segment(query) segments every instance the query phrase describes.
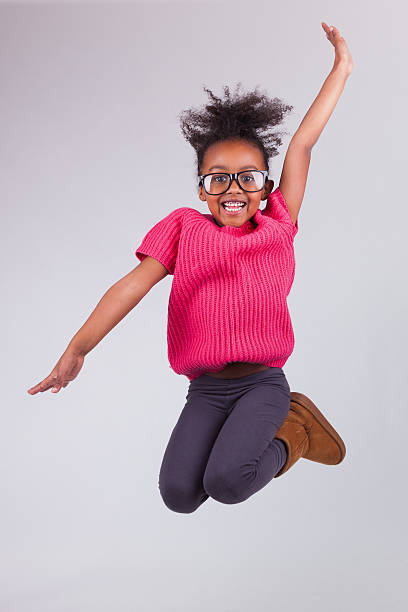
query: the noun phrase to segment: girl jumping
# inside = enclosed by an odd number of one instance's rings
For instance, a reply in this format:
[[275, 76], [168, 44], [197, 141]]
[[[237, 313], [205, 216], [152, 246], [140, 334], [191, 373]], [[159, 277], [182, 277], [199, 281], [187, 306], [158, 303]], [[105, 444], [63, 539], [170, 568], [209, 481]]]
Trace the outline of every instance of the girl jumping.
[[[163, 501], [170, 510], [183, 513], [192, 513], [209, 497], [226, 504], [242, 502], [284, 473], [301, 457], [328, 465], [340, 464], [346, 452], [343, 440], [311, 400], [304, 394], [291, 391], [282, 368], [294, 350], [294, 337], [287, 301], [295, 273], [294, 238], [298, 231], [298, 214], [303, 199], [312, 149], [333, 111], [354, 65], [346, 44], [337, 29], [322, 22], [322, 26], [335, 51], [334, 65], [317, 96], [290, 142], [277, 189], [269, 175], [269, 158], [277, 155], [281, 132], [273, 130], [293, 107], [257, 91], [239, 93], [240, 83], [234, 95], [225, 87], [223, 100], [204, 87], [211, 100], [202, 110], [189, 109], [179, 114], [182, 133], [195, 150], [199, 199], [208, 206], [209, 214], [185, 206], [175, 209], [153, 226], [144, 237], [135, 253], [140, 263], [106, 292], [88, 319], [75, 335], [49, 376], [27, 391], [31, 394], [48, 390], [58, 392], [78, 375], [86, 356], [119, 321], [135, 307], [155, 284], [169, 274], [173, 276], [168, 308], [167, 336], [169, 364], [175, 373], [186, 376], [189, 382], [185, 405], [171, 434], [161, 465], [158, 484]], [[267, 200], [264, 209], [259, 208], [261, 200]]]

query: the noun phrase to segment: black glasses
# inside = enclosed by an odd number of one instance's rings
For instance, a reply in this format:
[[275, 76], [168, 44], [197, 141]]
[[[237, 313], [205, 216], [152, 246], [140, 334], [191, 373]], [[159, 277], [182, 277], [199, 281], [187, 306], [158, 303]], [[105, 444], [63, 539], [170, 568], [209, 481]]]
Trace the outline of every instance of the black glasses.
[[211, 173], [203, 175], [199, 175], [199, 181], [198, 186], [202, 185], [207, 193], [211, 195], [218, 195], [226, 192], [230, 187], [234, 179], [236, 180], [240, 188], [245, 191], [252, 192], [260, 191], [263, 188], [268, 177], [268, 171], [252, 170], [246, 170], [235, 173]]

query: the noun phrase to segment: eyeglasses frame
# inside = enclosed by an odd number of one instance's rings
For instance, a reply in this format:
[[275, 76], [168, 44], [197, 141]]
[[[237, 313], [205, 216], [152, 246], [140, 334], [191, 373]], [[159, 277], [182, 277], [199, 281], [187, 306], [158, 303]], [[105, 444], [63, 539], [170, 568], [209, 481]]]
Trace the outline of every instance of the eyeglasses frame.
[[[202, 185], [206, 193], [210, 195], [220, 195], [224, 193], [229, 189], [231, 185], [233, 180], [235, 179], [239, 187], [245, 191], [249, 193], [255, 193], [260, 191], [264, 188], [266, 181], [268, 178], [268, 171], [264, 170], [252, 170], [262, 173], [264, 177], [264, 185], [260, 189], [256, 190], [247, 190], [240, 184], [238, 176], [242, 174], [250, 172], [251, 170], [244, 170], [236, 173], [218, 172], [214, 172], [198, 176], [199, 180], [198, 186]], [[223, 174], [228, 175], [230, 180], [229, 184], [225, 190], [216, 194], [211, 194], [205, 189], [204, 182], [205, 177], [210, 175], [214, 175], [217, 174]]]

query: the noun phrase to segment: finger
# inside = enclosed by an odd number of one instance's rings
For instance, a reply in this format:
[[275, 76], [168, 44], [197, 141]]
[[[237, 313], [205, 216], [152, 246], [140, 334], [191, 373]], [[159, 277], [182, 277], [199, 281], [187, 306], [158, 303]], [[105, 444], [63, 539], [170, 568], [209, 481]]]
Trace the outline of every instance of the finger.
[[40, 383], [29, 389], [28, 390], [29, 393], [31, 394], [35, 394], [41, 391], [44, 391], [51, 387], [53, 383], [49, 384], [45, 380]]
[[334, 34], [335, 40], [340, 41], [345, 39], [341, 36], [339, 31], [337, 27], [336, 29], [335, 26], [333, 30]]
[[57, 375], [50, 375], [38, 384], [28, 390], [31, 394], [34, 394], [38, 392], [43, 392], [56, 385], [58, 381], [58, 379]]
[[321, 22], [323, 27], [326, 34], [327, 39], [331, 41], [332, 43], [333, 39], [333, 26], [331, 26], [329, 27], [325, 22]]
[[52, 376], [51, 391], [55, 393], [59, 391], [61, 387], [61, 383], [57, 375]]
[[342, 38], [339, 31], [337, 27], [333, 26], [332, 25], [333, 31], [332, 29], [333, 37], [337, 40], [338, 40]]
[[331, 42], [334, 44], [337, 38], [336, 31], [337, 30], [334, 26], [330, 26], [327, 37], [330, 41]]

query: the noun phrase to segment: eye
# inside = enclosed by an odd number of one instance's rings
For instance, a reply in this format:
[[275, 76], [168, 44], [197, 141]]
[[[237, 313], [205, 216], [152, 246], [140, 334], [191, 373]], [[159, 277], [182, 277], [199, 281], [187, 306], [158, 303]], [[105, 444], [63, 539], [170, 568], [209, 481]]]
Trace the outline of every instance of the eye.
[[251, 174], [246, 174], [241, 176], [241, 180], [242, 180], [247, 183], [253, 181], [254, 179], [253, 175]]
[[212, 177], [212, 181], [216, 182], [221, 183], [226, 181], [226, 176], [224, 175], [216, 175]]

